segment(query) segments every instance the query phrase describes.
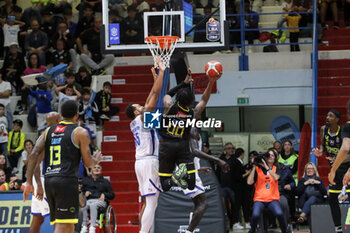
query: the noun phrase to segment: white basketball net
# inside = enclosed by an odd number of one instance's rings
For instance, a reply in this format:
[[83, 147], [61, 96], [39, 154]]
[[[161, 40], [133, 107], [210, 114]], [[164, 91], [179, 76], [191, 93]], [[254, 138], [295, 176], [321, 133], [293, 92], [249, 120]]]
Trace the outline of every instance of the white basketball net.
[[[170, 58], [173, 53], [177, 43], [178, 39], [161, 38], [156, 40], [156, 43], [152, 42], [152, 40], [146, 38], [146, 42], [151, 53], [153, 57], [154, 63], [154, 68], [158, 68], [157, 59], [157, 57], [160, 57], [163, 64], [168, 68], [170, 67]], [[160, 45], [163, 44], [163, 46]]]

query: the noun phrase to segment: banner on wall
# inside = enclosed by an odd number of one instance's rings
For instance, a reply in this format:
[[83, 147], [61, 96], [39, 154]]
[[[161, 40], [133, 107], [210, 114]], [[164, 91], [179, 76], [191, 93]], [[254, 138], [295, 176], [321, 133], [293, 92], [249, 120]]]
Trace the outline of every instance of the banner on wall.
[[[213, 136], [216, 138], [222, 138], [223, 142], [223, 146], [224, 145], [229, 142], [231, 142], [235, 147], [236, 148], [243, 148], [246, 153], [246, 155], [248, 154], [249, 148], [249, 134], [247, 133], [215, 133]], [[246, 157], [245, 155], [244, 162], [248, 161], [247, 160], [247, 156]], [[223, 152], [223, 147], [222, 150]]]
[[[21, 191], [17, 192], [7, 191], [5, 192], [0, 192], [0, 233], [25, 233], [29, 232], [30, 225], [32, 220], [31, 209], [31, 195], [26, 202], [23, 202], [23, 194]], [[49, 216], [47, 216], [41, 228], [41, 232], [45, 232], [48, 233], [53, 232], [53, 226], [50, 226], [50, 221]]]
[[274, 144], [275, 139], [272, 134], [260, 133], [251, 133], [250, 136], [250, 151], [252, 151], [254, 150], [258, 152], [266, 152], [268, 148], [274, 147], [273, 146], [273, 142]]

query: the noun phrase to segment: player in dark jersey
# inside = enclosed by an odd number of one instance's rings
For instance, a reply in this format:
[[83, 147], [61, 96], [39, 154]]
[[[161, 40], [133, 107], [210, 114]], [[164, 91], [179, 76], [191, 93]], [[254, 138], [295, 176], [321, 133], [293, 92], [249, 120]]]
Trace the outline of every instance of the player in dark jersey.
[[[204, 186], [198, 174], [196, 172], [196, 187], [194, 191], [190, 196], [194, 204], [193, 214], [187, 229], [188, 232], [193, 232], [203, 216], [207, 208], [207, 201], [206, 196], [203, 189], [199, 188]], [[200, 135], [197, 128], [193, 127], [191, 129], [189, 142], [190, 146], [190, 150], [192, 154], [196, 157], [210, 161], [219, 165], [224, 173], [227, 173], [230, 169], [229, 165], [224, 161], [214, 156], [209, 155], [205, 153], [201, 150], [199, 140], [200, 142]], [[202, 170], [206, 172], [210, 172], [211, 168], [200, 167], [199, 160], [196, 167], [197, 171]]]
[[[62, 106], [61, 113], [64, 120], [59, 123], [47, 129], [44, 135], [40, 136], [30, 156], [27, 171], [27, 187], [24, 193], [24, 198], [27, 199], [31, 191], [33, 191], [32, 178], [34, 170], [41, 160], [45, 158], [45, 190], [50, 208], [50, 216], [51, 224], [55, 224], [55, 233], [73, 233], [74, 229], [74, 224], [78, 222], [79, 201], [78, 182], [78, 170], [81, 156], [86, 167], [92, 167], [102, 159], [102, 155], [99, 151], [92, 156], [89, 146], [90, 140], [88, 132], [75, 124], [78, 118], [78, 105], [73, 101], [67, 101]], [[44, 150], [44, 158], [40, 157]]]
[[[321, 127], [321, 144], [320, 149], [316, 148], [313, 149], [314, 154], [319, 157], [326, 153], [326, 157], [332, 167], [341, 146], [342, 142], [341, 133], [341, 128], [339, 123], [341, 116], [338, 110], [331, 109], [327, 114], [326, 121], [326, 125]], [[347, 170], [348, 164], [344, 162], [337, 171], [335, 175], [335, 185], [330, 184], [329, 189], [329, 202], [331, 210], [333, 220], [335, 227], [335, 232], [342, 232], [341, 219], [341, 214], [338, 197], [342, 189], [342, 180]]]
[[[186, 120], [199, 119], [201, 114], [205, 108], [210, 97], [212, 88], [216, 80], [220, 78], [222, 74], [220, 74], [215, 78], [208, 77], [209, 81], [200, 101], [193, 110], [189, 107], [194, 103], [194, 96], [190, 87], [191, 77], [191, 70], [189, 69], [185, 80], [175, 87], [168, 91], [168, 93], [163, 97], [164, 111], [161, 121], [162, 123], [159, 132], [163, 139], [160, 144], [159, 155], [159, 174], [163, 191], [168, 191], [172, 186], [177, 185], [183, 188], [188, 188], [193, 191], [195, 184], [195, 170], [193, 160], [193, 156], [189, 148], [189, 143], [190, 127], [186, 127]], [[176, 101], [173, 102], [172, 97], [176, 95]], [[174, 169], [176, 164], [180, 168], [174, 171]]]

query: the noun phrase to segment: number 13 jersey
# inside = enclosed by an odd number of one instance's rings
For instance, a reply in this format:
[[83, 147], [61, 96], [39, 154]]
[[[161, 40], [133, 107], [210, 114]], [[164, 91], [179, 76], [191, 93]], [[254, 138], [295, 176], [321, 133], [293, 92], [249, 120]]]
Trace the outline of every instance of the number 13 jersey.
[[133, 134], [135, 142], [136, 153], [135, 155], [136, 159], [142, 159], [151, 156], [156, 156], [158, 159], [159, 149], [159, 140], [156, 131], [153, 129], [144, 129], [143, 127], [143, 123], [141, 120], [141, 115], [138, 115], [130, 124], [130, 129]]
[[73, 133], [78, 127], [74, 124], [70, 122], [65, 122], [63, 121], [58, 124], [51, 127], [47, 130], [45, 137], [45, 177], [61, 176], [68, 177], [74, 177], [78, 178], [78, 170], [81, 158], [80, 149], [73, 141]]

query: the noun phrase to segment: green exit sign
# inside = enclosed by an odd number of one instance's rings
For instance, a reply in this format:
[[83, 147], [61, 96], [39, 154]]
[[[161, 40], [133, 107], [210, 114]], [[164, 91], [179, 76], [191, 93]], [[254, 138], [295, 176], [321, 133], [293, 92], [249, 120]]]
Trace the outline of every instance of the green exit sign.
[[238, 97], [237, 100], [237, 104], [240, 105], [249, 104], [249, 97]]

